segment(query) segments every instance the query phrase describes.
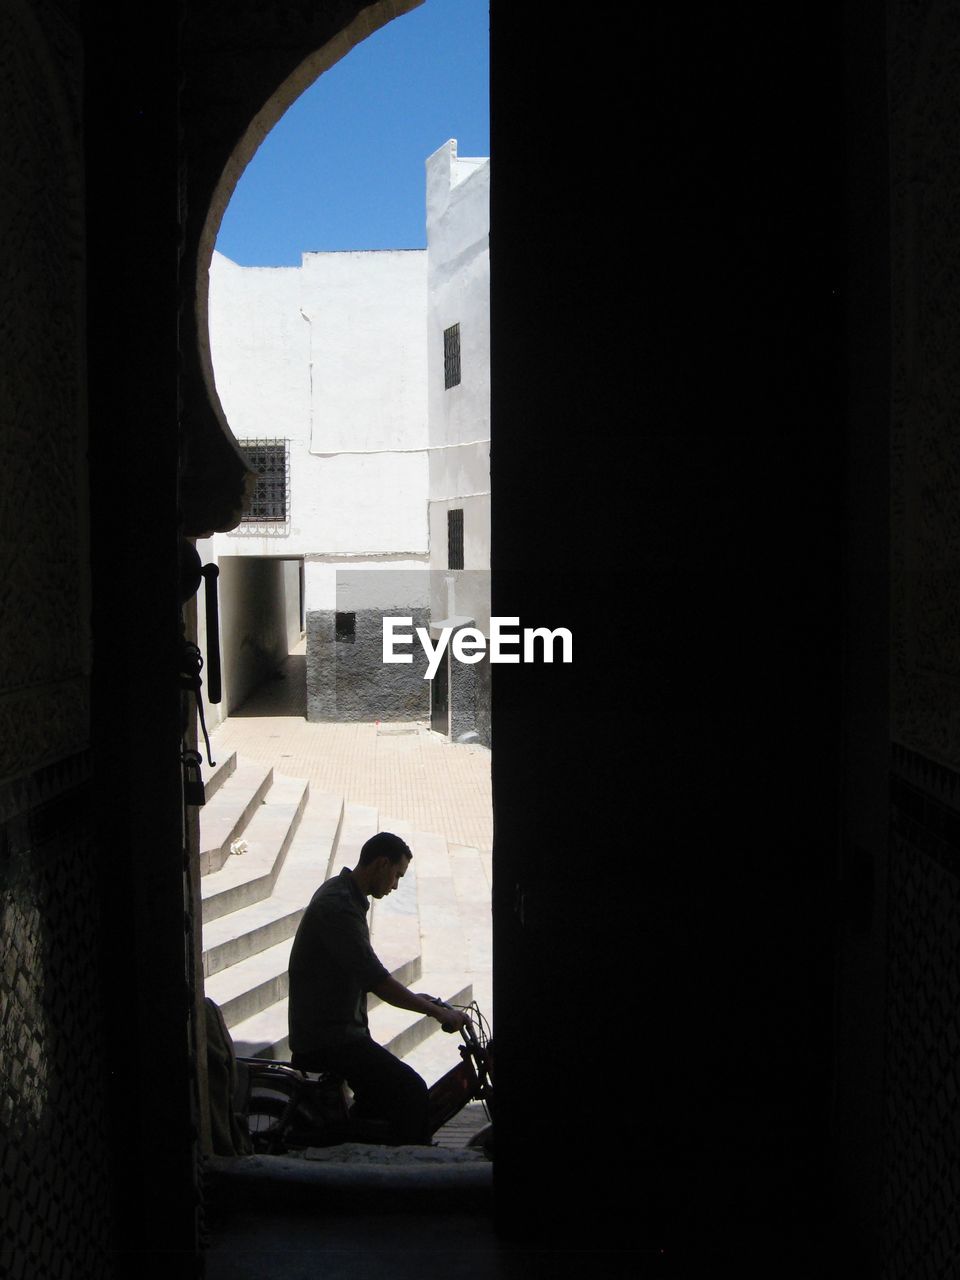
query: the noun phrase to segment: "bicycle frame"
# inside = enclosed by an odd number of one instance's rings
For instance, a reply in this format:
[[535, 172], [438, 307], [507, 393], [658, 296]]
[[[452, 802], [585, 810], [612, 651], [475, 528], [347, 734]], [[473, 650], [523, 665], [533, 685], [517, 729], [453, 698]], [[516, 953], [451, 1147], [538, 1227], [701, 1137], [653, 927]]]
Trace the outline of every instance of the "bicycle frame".
[[492, 1055], [488, 1045], [481, 1044], [473, 1023], [468, 1020], [461, 1032], [464, 1043], [459, 1050], [462, 1061], [451, 1069], [430, 1087], [428, 1095], [429, 1101], [428, 1121], [429, 1133], [431, 1138], [470, 1101], [477, 1100], [483, 1102], [491, 1121], [493, 1116]]
[[[278, 1154], [288, 1149], [309, 1146], [327, 1146], [349, 1141], [376, 1143], [389, 1141], [389, 1127], [385, 1121], [353, 1119], [349, 1114], [341, 1079], [329, 1072], [314, 1078], [290, 1065], [260, 1059], [238, 1059], [240, 1067], [248, 1073], [247, 1123], [256, 1152]], [[493, 1118], [493, 1077], [492, 1042], [486, 1036], [484, 1018], [475, 1004], [476, 1025], [469, 1015], [460, 1032], [463, 1043], [459, 1048], [461, 1061], [438, 1079], [428, 1090], [428, 1133], [431, 1138], [472, 1100], [482, 1101], [489, 1118]]]

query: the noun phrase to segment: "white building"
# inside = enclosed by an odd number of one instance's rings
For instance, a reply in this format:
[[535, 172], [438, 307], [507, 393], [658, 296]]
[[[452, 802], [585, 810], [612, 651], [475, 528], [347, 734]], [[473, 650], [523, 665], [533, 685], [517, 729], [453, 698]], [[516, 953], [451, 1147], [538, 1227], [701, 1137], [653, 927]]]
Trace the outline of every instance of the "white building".
[[474, 625], [487, 633], [489, 614], [489, 160], [458, 158], [453, 139], [427, 159], [427, 250], [305, 253], [298, 268], [247, 268], [215, 253], [210, 275], [210, 340], [218, 394], [232, 431], [262, 477], [253, 508], [237, 529], [197, 544], [203, 561], [219, 563], [225, 713], [239, 706], [256, 685], [276, 670], [305, 632], [308, 718], [354, 720], [432, 717], [434, 728], [456, 737], [473, 730], [489, 744], [489, 677], [487, 665], [445, 664], [431, 683], [423, 679], [426, 661], [417, 643], [412, 664], [385, 665], [382, 660], [382, 616], [411, 616], [415, 626]]

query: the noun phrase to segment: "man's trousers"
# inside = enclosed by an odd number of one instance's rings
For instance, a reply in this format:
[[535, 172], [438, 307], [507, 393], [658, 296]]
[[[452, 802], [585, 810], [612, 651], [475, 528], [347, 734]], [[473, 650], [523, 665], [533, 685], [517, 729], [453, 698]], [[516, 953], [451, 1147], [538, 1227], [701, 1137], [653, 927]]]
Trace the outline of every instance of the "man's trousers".
[[398, 1142], [404, 1144], [425, 1144], [431, 1140], [427, 1132], [428, 1102], [428, 1087], [418, 1073], [368, 1036], [318, 1051], [292, 1054], [291, 1065], [300, 1070], [332, 1072], [343, 1077], [354, 1093], [357, 1117], [385, 1119], [391, 1122]]

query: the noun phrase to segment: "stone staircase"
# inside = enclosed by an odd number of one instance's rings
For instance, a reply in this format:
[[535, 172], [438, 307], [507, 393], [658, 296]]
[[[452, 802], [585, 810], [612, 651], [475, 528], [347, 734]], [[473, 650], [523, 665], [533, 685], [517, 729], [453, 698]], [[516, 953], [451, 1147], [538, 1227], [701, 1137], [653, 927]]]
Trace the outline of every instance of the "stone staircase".
[[[355, 865], [361, 844], [379, 829], [400, 833], [413, 850], [414, 858], [397, 891], [370, 906], [371, 939], [379, 958], [400, 982], [462, 1004], [473, 998], [472, 970], [489, 970], [489, 873], [476, 850], [450, 849], [442, 836], [411, 830], [409, 823], [379, 815], [375, 808], [345, 802], [341, 796], [312, 792], [307, 781], [280, 776], [270, 767], [244, 761], [231, 754], [221, 761], [206, 782], [207, 802], [200, 812], [200, 841], [204, 992], [220, 1006], [239, 1055], [287, 1061], [287, 963], [297, 925], [316, 887], [343, 867]], [[370, 1033], [399, 1056], [422, 1055], [425, 1042], [439, 1028], [436, 1020], [389, 1006], [369, 996]]]

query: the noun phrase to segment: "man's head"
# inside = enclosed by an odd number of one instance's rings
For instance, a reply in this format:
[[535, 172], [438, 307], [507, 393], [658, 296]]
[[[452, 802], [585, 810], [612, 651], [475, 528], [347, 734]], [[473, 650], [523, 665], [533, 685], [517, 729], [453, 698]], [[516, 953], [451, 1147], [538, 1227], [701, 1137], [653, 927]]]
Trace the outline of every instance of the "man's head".
[[387, 832], [380, 832], [368, 839], [362, 847], [356, 869], [370, 896], [380, 899], [396, 888], [405, 873], [412, 858], [412, 853], [408, 845], [397, 835]]

